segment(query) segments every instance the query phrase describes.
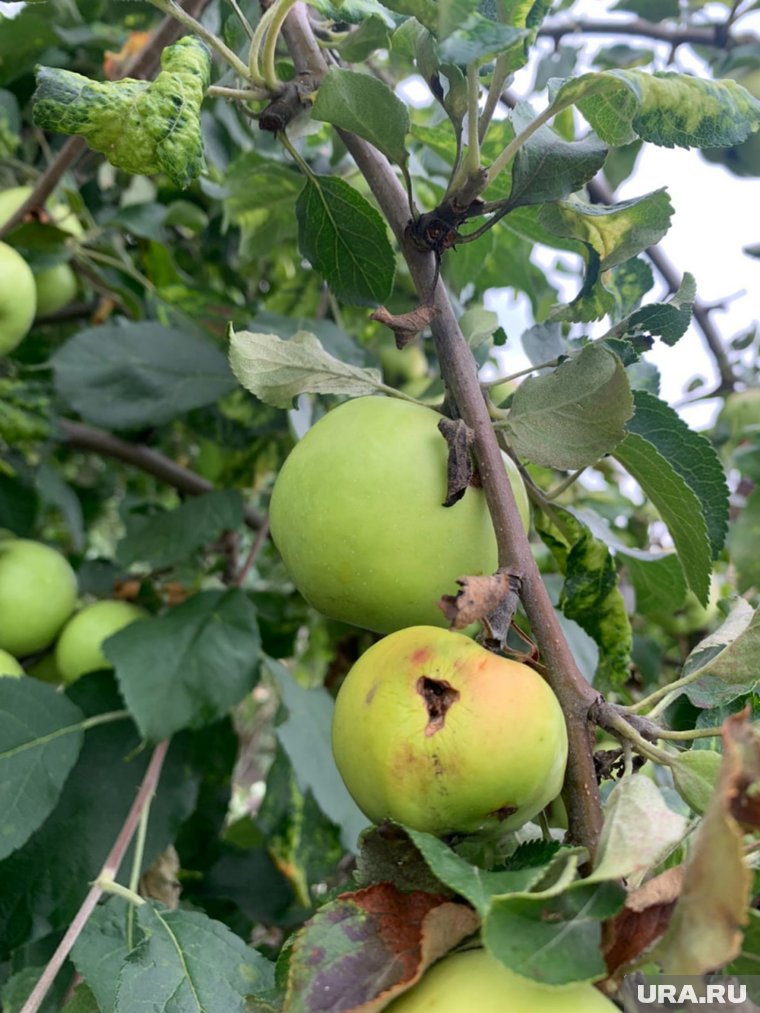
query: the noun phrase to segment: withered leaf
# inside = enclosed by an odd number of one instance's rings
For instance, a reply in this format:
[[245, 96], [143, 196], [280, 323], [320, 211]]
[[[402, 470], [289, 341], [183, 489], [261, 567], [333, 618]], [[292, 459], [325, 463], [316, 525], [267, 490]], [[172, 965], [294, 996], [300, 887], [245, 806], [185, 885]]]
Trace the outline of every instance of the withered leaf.
[[753, 876], [744, 859], [744, 825], [753, 826], [758, 814], [757, 786], [760, 781], [760, 737], [752, 728], [746, 710], [728, 718], [722, 726], [723, 758], [715, 790], [696, 837], [687, 865], [682, 893], [677, 903], [668, 929], [653, 955], [668, 974], [701, 974], [723, 966], [740, 953]]
[[402, 349], [427, 327], [439, 312], [438, 308], [430, 304], [425, 303], [418, 306], [413, 310], [403, 314], [393, 315], [382, 305], [371, 314], [371, 318], [388, 327], [394, 332], [397, 348]]
[[448, 446], [447, 479], [447, 494], [442, 506], [450, 507], [460, 501], [473, 480], [474, 470], [470, 449], [473, 441], [473, 433], [462, 420], [443, 417], [437, 425]]
[[610, 976], [619, 978], [628, 966], [645, 953], [664, 933], [667, 928], [684, 880], [684, 866], [677, 866], [669, 869], [630, 893], [621, 912], [605, 924], [603, 931], [603, 949], [605, 960]]
[[471, 907], [420, 891], [403, 893], [388, 883], [380, 883], [356, 892], [343, 894], [324, 905], [299, 933], [291, 954], [285, 1008], [291, 1013], [309, 1013], [316, 1009], [329, 1009], [335, 1012], [378, 1013], [396, 996], [418, 981], [428, 966], [477, 929], [480, 920]]
[[[510, 574], [500, 571], [490, 576], [470, 576], [459, 578], [457, 582], [461, 589], [456, 595], [444, 595], [439, 602], [439, 607], [449, 621], [451, 629], [463, 629], [475, 622], [491, 616], [498, 612], [503, 613], [505, 606], [510, 612], [509, 619], [510, 623], [517, 605], [517, 598]], [[501, 615], [502, 625], [506, 622], [506, 616]]]

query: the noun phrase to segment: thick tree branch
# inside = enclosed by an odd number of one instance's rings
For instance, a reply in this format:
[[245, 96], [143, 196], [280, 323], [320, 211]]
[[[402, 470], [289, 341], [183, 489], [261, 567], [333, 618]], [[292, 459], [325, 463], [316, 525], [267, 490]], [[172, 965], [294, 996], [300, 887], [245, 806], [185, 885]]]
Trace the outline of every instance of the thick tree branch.
[[[143, 445], [129, 443], [104, 430], [98, 429], [69, 419], [59, 418], [57, 423], [68, 445], [74, 448], [119, 460], [140, 470], [184, 493], [191, 495], [200, 495], [214, 490], [213, 484], [191, 470], [187, 469], [160, 453]], [[265, 524], [265, 519], [251, 507], [245, 507], [244, 518], [246, 525], [254, 530], [259, 530]]]
[[[432, 300], [438, 312], [431, 325], [443, 376], [465, 422], [472, 430], [481, 479], [496, 533], [500, 566], [520, 578], [522, 600], [540, 647], [549, 682], [564, 709], [570, 743], [566, 790], [572, 838], [593, 850], [601, 828], [601, 811], [591, 749], [591, 729], [587, 711], [598, 695], [581, 674], [564, 637], [525, 535], [477, 376], [477, 366], [456, 319], [445, 287], [437, 276], [433, 255], [419, 250], [407, 237], [408, 207], [405, 191], [385, 157], [364, 140], [344, 131], [339, 131], [395, 234], [402, 249], [421, 302]], [[327, 69], [314, 37], [304, 3], [297, 3], [284, 24], [284, 35], [298, 72], [306, 71], [319, 78]]]
[[578, 18], [571, 21], [552, 22], [543, 24], [538, 32], [538, 36], [552, 39], [558, 41], [567, 35], [578, 34], [602, 34], [616, 36], [631, 36], [647, 38], [677, 46], [684, 44], [707, 46], [723, 49], [728, 49], [738, 45], [755, 44], [760, 40], [752, 33], [733, 34], [724, 22], [705, 26], [675, 26], [662, 23], [657, 23], [638, 18], [630, 20], [613, 20]]
[[[50, 164], [37, 181], [29, 197], [6, 222], [0, 224], [0, 239], [17, 225], [30, 213], [42, 207], [66, 173], [78, 160], [88, 147], [85, 139], [74, 136], [66, 141]], [[161, 52], [185, 33], [185, 29], [173, 18], [165, 17], [149, 41], [143, 48], [125, 67], [120, 76], [144, 79], [154, 76], [159, 66]], [[211, 0], [186, 0], [182, 5], [192, 15], [199, 15]]]

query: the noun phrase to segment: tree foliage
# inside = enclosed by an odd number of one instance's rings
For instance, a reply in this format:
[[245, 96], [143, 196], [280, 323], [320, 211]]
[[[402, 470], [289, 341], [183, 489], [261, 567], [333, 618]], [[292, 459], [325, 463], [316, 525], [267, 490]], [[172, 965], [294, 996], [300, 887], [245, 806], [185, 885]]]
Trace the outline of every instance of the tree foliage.
[[[730, 339], [719, 336], [692, 277], [650, 251], [669, 230], [675, 204], [666, 187], [620, 201], [613, 190], [631, 176], [642, 144], [700, 149], [739, 175], [758, 175], [760, 38], [736, 35], [747, 4], [699, 5], [617, 3], [630, 22], [613, 46], [598, 43], [599, 22], [575, 16], [572, 2], [460, 0], [276, 0], [263, 11], [254, 0], [71, 0], [0, 15], [0, 239], [22, 254], [40, 286], [50, 270], [73, 271], [76, 297], [42, 316], [0, 362], [0, 535], [41, 540], [63, 552], [76, 571], [81, 604], [112, 598], [140, 605], [148, 615], [105, 639], [106, 668], [61, 686], [53, 645], [23, 659], [24, 677], [0, 677], [0, 1000], [5, 1011], [380, 1010], [417, 982], [432, 963], [474, 936], [509, 969], [551, 986], [594, 981], [615, 999], [627, 971], [648, 965], [676, 974], [755, 970], [760, 960], [759, 652], [760, 407], [757, 322]], [[499, 554], [526, 565], [511, 581], [469, 585], [486, 647], [538, 665], [565, 707], [573, 761], [597, 777], [582, 799], [572, 782], [535, 825], [437, 837], [387, 822], [370, 828], [338, 777], [328, 742], [335, 695], [347, 670], [378, 636], [320, 615], [298, 594], [268, 533], [267, 510], [275, 478], [298, 437], [343, 400], [360, 396], [396, 397], [428, 405], [463, 423], [448, 435], [450, 503], [481, 482], [495, 516]], [[646, 355], [657, 343], [674, 346], [696, 328], [716, 356], [717, 387], [690, 393], [721, 401], [714, 425], [696, 433], [660, 395], [660, 375]], [[518, 461], [534, 509], [530, 542], [503, 527], [485, 457], [488, 445]], [[531, 305], [530, 327], [507, 336], [485, 298], [494, 289]], [[504, 378], [503, 345], [522, 346], [531, 368]], [[698, 75], [672, 70], [670, 49], [700, 64]], [[464, 606], [455, 586], [440, 589], [450, 617]], [[13, 282], [0, 277], [0, 337]], [[426, 102], [409, 102], [411, 77], [425, 85]], [[42, 976], [44, 996], [23, 1005]]]

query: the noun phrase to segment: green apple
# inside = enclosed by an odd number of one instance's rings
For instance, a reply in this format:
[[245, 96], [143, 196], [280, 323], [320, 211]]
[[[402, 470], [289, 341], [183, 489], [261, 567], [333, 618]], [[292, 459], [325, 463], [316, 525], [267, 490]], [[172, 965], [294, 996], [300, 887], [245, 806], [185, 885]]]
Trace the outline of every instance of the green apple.
[[468, 637], [427, 625], [394, 632], [371, 647], [350, 670], [338, 693], [332, 727], [332, 744], [336, 764], [347, 788], [361, 810], [376, 824], [387, 817], [414, 829], [432, 833], [471, 832], [496, 819], [505, 830], [518, 827], [541, 811], [561, 791], [567, 758], [568, 743], [563, 711], [548, 684], [530, 667], [491, 653]]
[[420, 982], [387, 1007], [387, 1013], [615, 1013], [617, 1007], [589, 983], [580, 983], [553, 988], [515, 974], [483, 949], [449, 954], [425, 973]]
[[[69, 264], [63, 263], [41, 270], [35, 276], [37, 298], [36, 309], [36, 317], [44, 316], [58, 311], [71, 302], [77, 292], [77, 278]], [[32, 186], [19, 186], [0, 191], [0, 226], [24, 203], [32, 191]], [[57, 227], [77, 237], [82, 235], [83, 229], [75, 215], [64, 205], [51, 200], [46, 206], [46, 210]]]
[[0, 647], [18, 657], [34, 653], [49, 645], [72, 612], [76, 601], [77, 587], [76, 576], [64, 557], [55, 550], [39, 542], [23, 539], [0, 540]]
[[102, 651], [103, 642], [129, 624], [145, 618], [147, 614], [143, 609], [129, 603], [115, 600], [105, 600], [87, 606], [69, 620], [58, 639], [55, 658], [57, 666], [65, 683], [72, 683], [87, 673], [113, 667]]
[[760, 427], [760, 389], [754, 388], [730, 394], [726, 399], [725, 403], [718, 417], [717, 423], [730, 431], [732, 440], [738, 442], [748, 435], [748, 430], [752, 427]]
[[18, 677], [24, 675], [24, 670], [16, 658], [5, 650], [0, 649], [0, 677]]
[[60, 684], [63, 680], [56, 664], [54, 650], [51, 650], [36, 661], [27, 669], [27, 674], [41, 681], [47, 682], [55, 685]]
[[402, 349], [398, 349], [392, 337], [385, 336], [372, 347], [380, 361], [385, 382], [394, 385], [400, 385], [426, 378], [428, 371], [428, 363], [423, 349], [418, 342], [413, 342]]
[[[496, 542], [483, 491], [472, 486], [455, 506], [445, 508], [448, 446], [436, 427], [441, 416], [434, 410], [392, 398], [362, 397], [340, 405], [315, 424], [290, 454], [275, 483], [270, 508], [271, 532], [295, 586], [313, 607], [332, 618], [383, 633], [419, 624], [446, 626], [447, 621], [436, 605], [442, 595], [458, 593], [457, 577], [493, 573], [499, 565]], [[505, 457], [505, 465], [526, 530], [530, 521], [527, 495], [515, 464]]]
[[9, 245], [0, 242], [0, 355], [4, 355], [11, 351], [21, 342], [31, 327], [36, 311], [36, 291], [34, 277], [31, 270], [21, 255]]

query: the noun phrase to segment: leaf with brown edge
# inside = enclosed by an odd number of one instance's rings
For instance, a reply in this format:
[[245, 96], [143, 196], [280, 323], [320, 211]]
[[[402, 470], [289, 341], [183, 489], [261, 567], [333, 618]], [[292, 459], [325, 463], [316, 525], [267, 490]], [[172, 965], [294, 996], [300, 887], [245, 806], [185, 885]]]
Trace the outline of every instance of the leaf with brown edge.
[[390, 884], [381, 883], [353, 893], [347, 893], [324, 905], [298, 934], [291, 954], [285, 1007], [289, 1013], [315, 1013], [328, 1010], [332, 1013], [377, 1013], [394, 998], [417, 982], [428, 967], [478, 928], [479, 920], [472, 908], [423, 892], [402, 893]]
[[510, 622], [517, 605], [517, 595], [512, 583], [512, 579], [508, 573], [500, 571], [490, 576], [470, 576], [459, 578], [457, 582], [461, 589], [456, 595], [443, 595], [439, 602], [439, 607], [449, 621], [451, 629], [462, 629], [493, 614], [507, 603], [511, 605]]
[[667, 870], [630, 893], [621, 912], [607, 922], [603, 928], [602, 948], [610, 977], [620, 979], [627, 968], [651, 947], [666, 931], [683, 884], [684, 876], [684, 866], [677, 866]]
[[393, 330], [395, 337], [397, 348], [402, 349], [430, 324], [439, 311], [434, 305], [425, 303], [418, 306], [412, 311], [398, 315], [390, 313], [385, 307], [381, 306], [371, 314], [371, 318]]
[[442, 506], [451, 507], [462, 499], [468, 487], [473, 483], [474, 469], [470, 449], [475, 436], [462, 419], [453, 419], [442, 417], [438, 424], [438, 429], [446, 441], [448, 447], [447, 470], [447, 494]]
[[728, 718], [722, 726], [723, 758], [715, 790], [695, 840], [686, 869], [683, 889], [667, 931], [652, 957], [661, 963], [665, 974], [701, 974], [723, 966], [740, 953], [752, 882], [752, 874], [744, 859], [744, 825], [752, 827], [758, 815], [757, 789], [760, 782], [760, 737], [752, 728], [747, 710]]

